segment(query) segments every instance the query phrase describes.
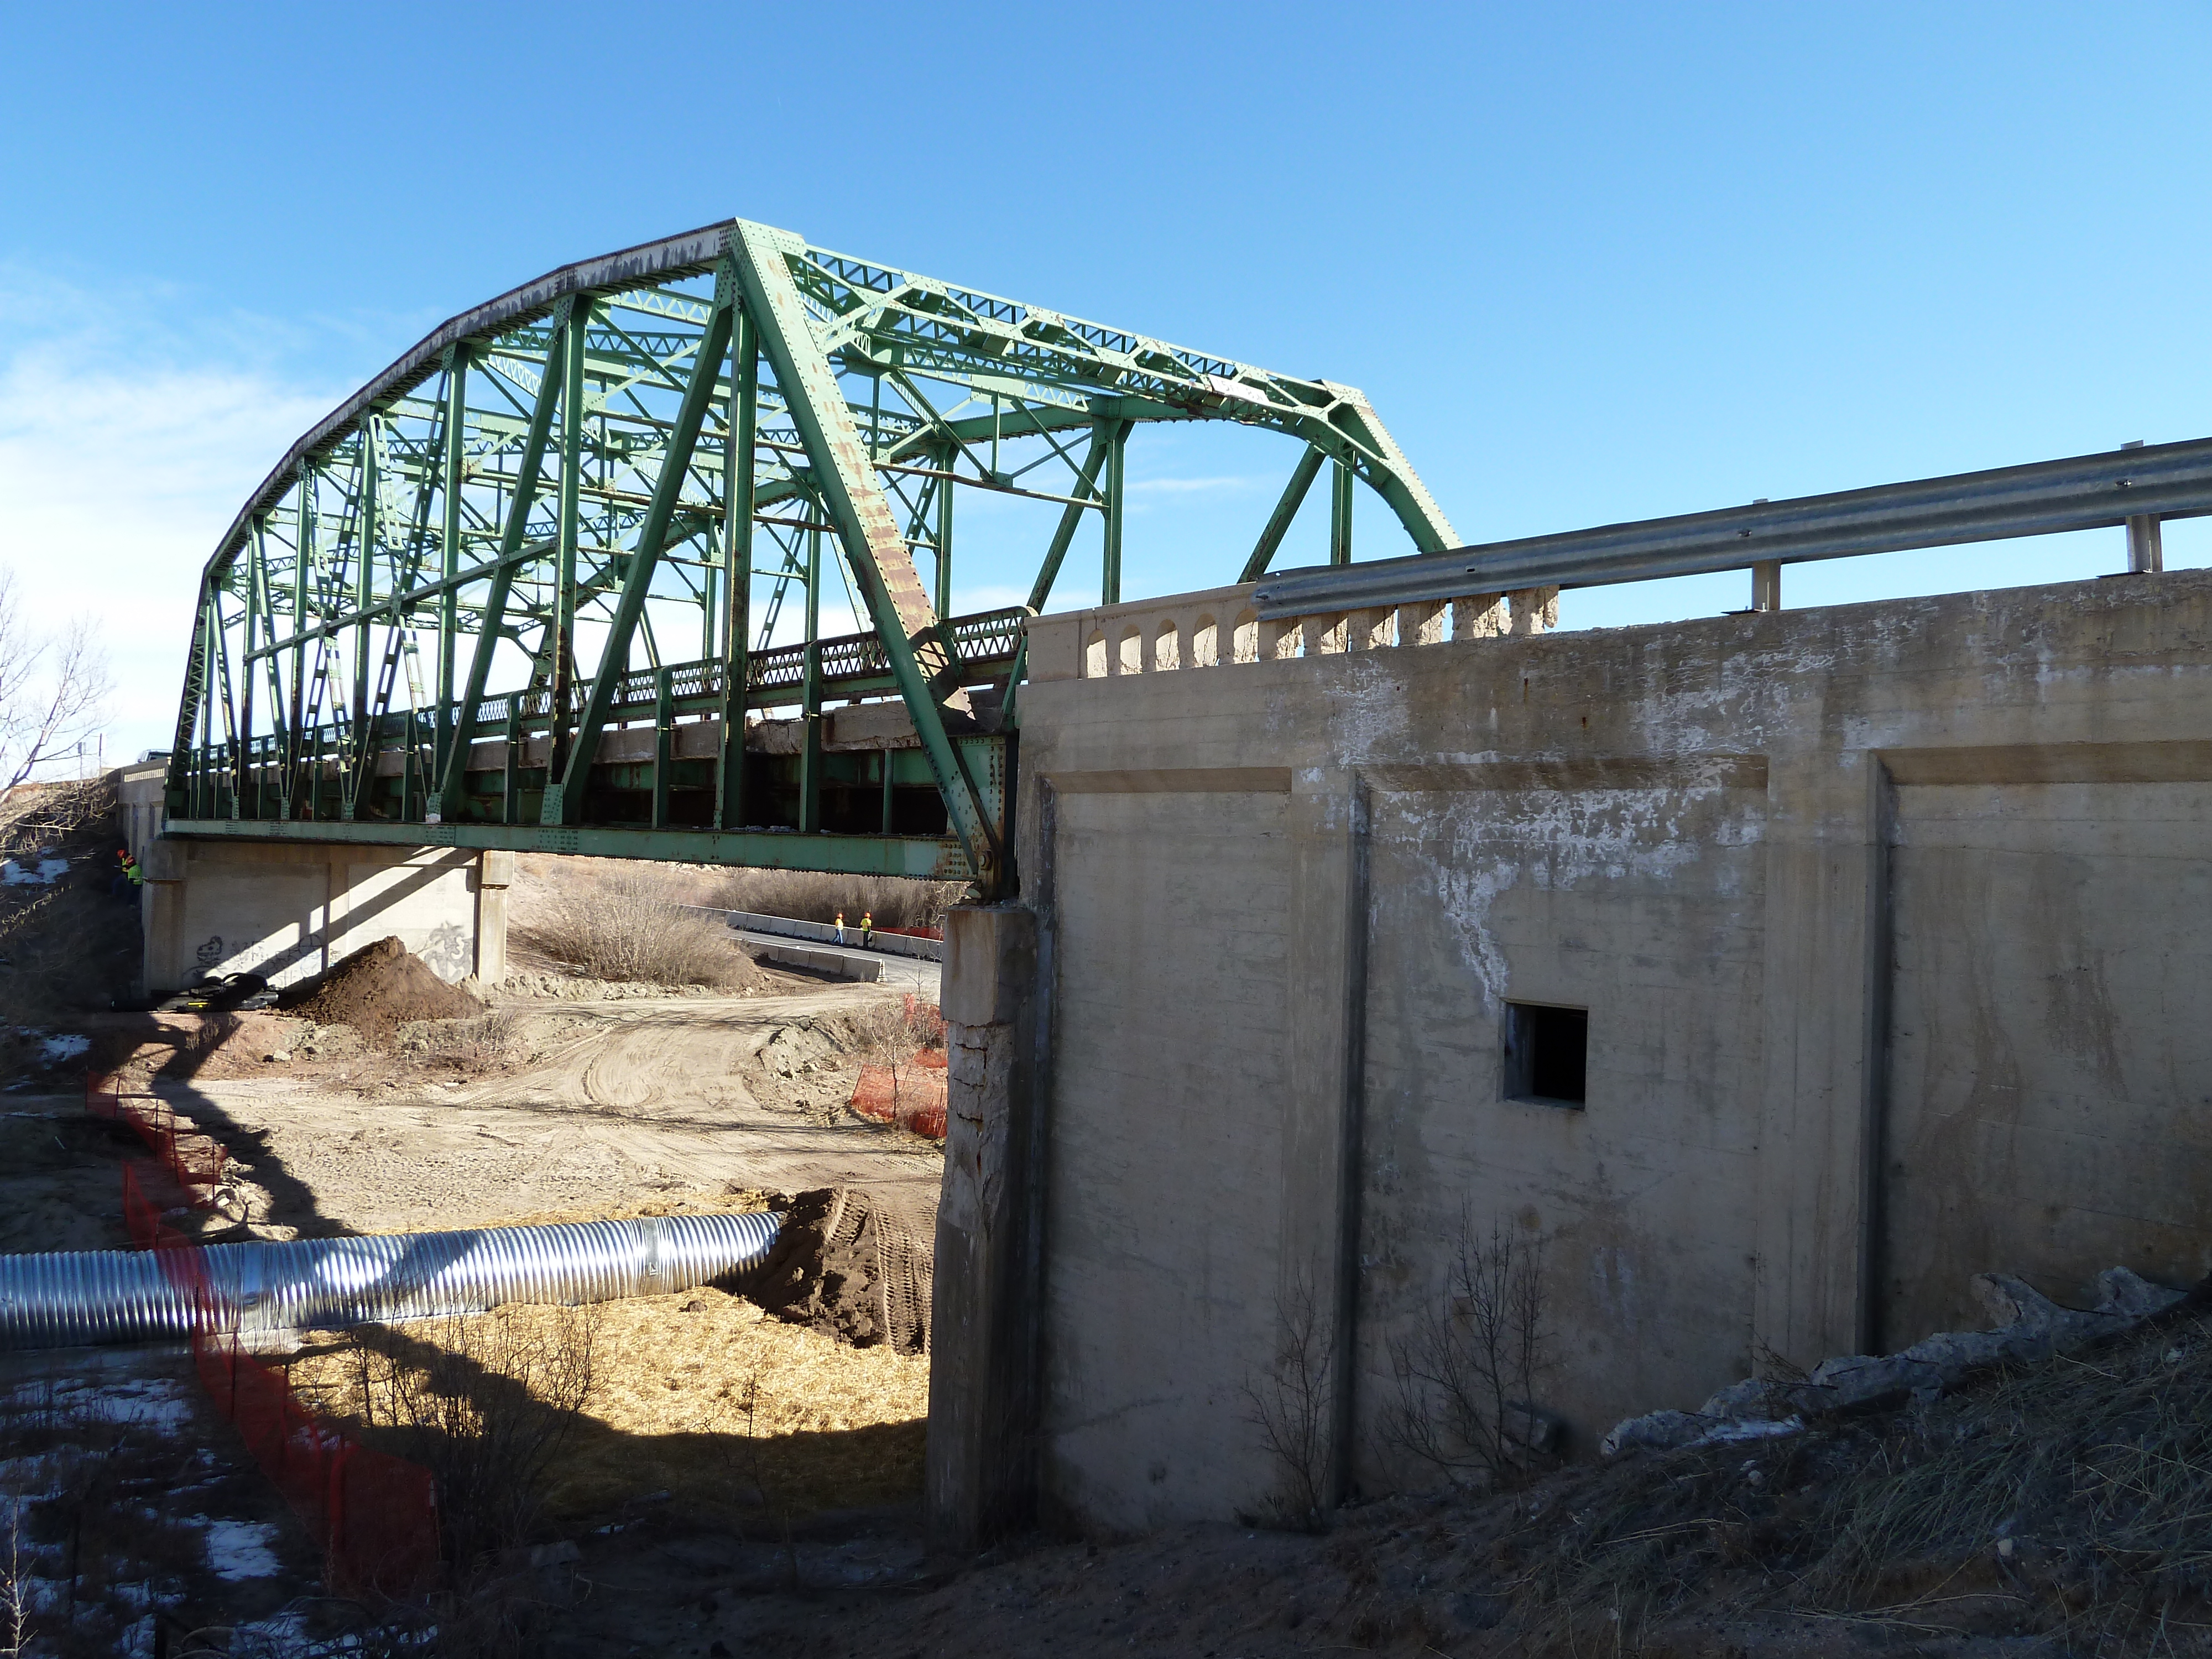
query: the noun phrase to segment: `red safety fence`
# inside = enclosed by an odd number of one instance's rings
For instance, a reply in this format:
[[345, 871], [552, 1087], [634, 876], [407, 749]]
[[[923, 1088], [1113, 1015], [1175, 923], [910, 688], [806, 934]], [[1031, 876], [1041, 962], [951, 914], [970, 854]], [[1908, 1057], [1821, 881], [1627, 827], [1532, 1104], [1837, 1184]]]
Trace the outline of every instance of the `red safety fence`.
[[[350, 1435], [321, 1421], [300, 1404], [284, 1372], [258, 1359], [240, 1342], [236, 1307], [211, 1283], [200, 1252], [161, 1218], [162, 1211], [131, 1164], [123, 1171], [125, 1216], [135, 1244], [155, 1250], [164, 1277], [189, 1297], [193, 1309], [191, 1343], [197, 1370], [216, 1407], [236, 1426], [254, 1459], [324, 1549], [331, 1585], [343, 1593], [403, 1595], [427, 1589], [439, 1570], [439, 1528], [434, 1479], [426, 1468], [365, 1447]], [[166, 1123], [173, 1145], [177, 1137], [173, 1112], [162, 1120], [144, 1107], [154, 1097], [121, 1095], [107, 1079], [88, 1079], [88, 1100], [98, 1115], [129, 1119], [151, 1146], [156, 1139], [139, 1117]], [[173, 1158], [166, 1166], [189, 1194], [193, 1187]], [[187, 1158], [184, 1168], [198, 1170], [204, 1165]]]
[[912, 1133], [943, 1140], [947, 1131], [947, 1062], [945, 1022], [938, 1007], [910, 994], [904, 997], [905, 1023], [915, 1051], [910, 1060], [898, 1066], [863, 1065], [848, 1104], [859, 1115], [908, 1129]]
[[179, 1127], [173, 1109], [167, 1102], [151, 1093], [123, 1093], [113, 1078], [89, 1072], [87, 1078], [87, 1105], [92, 1115], [127, 1123], [184, 1190], [188, 1202], [201, 1209], [210, 1206], [228, 1164], [225, 1149], [211, 1138]]

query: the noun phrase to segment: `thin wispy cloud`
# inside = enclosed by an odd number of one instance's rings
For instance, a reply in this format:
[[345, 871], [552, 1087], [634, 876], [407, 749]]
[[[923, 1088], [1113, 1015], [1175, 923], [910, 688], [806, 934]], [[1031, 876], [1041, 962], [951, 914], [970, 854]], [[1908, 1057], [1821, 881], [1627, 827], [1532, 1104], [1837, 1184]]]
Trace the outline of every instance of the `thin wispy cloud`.
[[12, 270], [0, 273], [0, 313], [9, 317], [9, 334], [0, 344], [0, 562], [14, 572], [27, 609], [58, 625], [80, 614], [92, 618], [114, 672], [110, 749], [122, 752], [167, 744], [172, 732], [198, 572], [246, 496], [295, 439], [336, 402], [336, 392], [292, 383], [268, 366], [239, 366], [229, 343], [163, 334], [158, 295], [94, 294]]
[[1130, 494], [1189, 495], [1244, 490], [1255, 487], [1257, 481], [1245, 477], [1211, 477], [1132, 479], [1127, 487]]

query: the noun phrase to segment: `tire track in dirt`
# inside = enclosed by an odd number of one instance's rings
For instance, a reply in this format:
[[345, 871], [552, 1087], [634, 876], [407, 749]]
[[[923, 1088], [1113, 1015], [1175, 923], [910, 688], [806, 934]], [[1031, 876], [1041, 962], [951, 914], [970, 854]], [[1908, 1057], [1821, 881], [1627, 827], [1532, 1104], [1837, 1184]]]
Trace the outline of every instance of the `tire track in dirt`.
[[508, 1005], [522, 1041], [542, 1045], [526, 1069], [454, 1088], [428, 1081], [371, 1095], [323, 1090], [288, 1079], [204, 1080], [178, 1093], [179, 1107], [197, 1117], [206, 1109], [265, 1140], [256, 1162], [275, 1161], [313, 1200], [315, 1215], [271, 1219], [368, 1231], [487, 1224], [514, 1216], [561, 1210], [624, 1207], [688, 1190], [709, 1197], [735, 1187], [796, 1192], [830, 1185], [868, 1188], [888, 1221], [922, 1241], [932, 1236], [943, 1158], [934, 1147], [830, 1106], [849, 1096], [855, 1066], [838, 1066], [789, 1079], [762, 1075], [752, 1056], [781, 1028], [806, 1018], [818, 1029], [885, 994], [874, 988], [839, 987], [792, 998]]

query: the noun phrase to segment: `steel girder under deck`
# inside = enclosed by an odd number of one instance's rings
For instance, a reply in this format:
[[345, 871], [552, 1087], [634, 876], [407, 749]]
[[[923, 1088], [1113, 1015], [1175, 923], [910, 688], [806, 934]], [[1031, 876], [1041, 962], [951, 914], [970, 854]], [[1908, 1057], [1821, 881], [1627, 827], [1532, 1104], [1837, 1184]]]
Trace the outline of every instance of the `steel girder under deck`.
[[[1321, 466], [1333, 468], [1331, 560], [1349, 562], [1351, 484], [1361, 480], [1388, 501], [1419, 553], [1458, 539], [1363, 396], [1349, 386], [1277, 374], [814, 247], [791, 234], [737, 220], [562, 269], [448, 321], [299, 441], [240, 510], [203, 574], [168, 781], [168, 831], [183, 835], [534, 848], [783, 867], [961, 877], [990, 896], [1006, 890], [1022, 619], [1044, 607], [1085, 515], [1099, 518], [1103, 599], [1118, 601], [1127, 441], [1153, 421], [1224, 420], [1282, 431], [1303, 451], [1243, 573], [1264, 572]], [[1036, 498], [1060, 509], [1024, 607], [950, 618], [954, 496], [960, 488]], [[865, 632], [822, 636], [825, 537]], [[772, 649], [787, 590], [804, 602], [800, 641]], [[826, 699], [862, 700], [866, 736]]]

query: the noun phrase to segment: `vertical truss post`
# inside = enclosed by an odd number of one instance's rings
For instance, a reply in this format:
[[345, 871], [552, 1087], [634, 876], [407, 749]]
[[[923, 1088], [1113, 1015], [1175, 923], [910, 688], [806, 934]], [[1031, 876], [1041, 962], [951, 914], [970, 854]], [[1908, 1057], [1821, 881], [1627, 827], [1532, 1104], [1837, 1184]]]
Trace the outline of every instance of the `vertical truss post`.
[[823, 766], [818, 599], [821, 573], [821, 531], [807, 531], [805, 623], [802, 713], [804, 739], [800, 773], [799, 831], [809, 834], [820, 830], [820, 799]]
[[949, 824], [986, 896], [995, 896], [1005, 877], [994, 827], [984, 813], [981, 796], [946, 729], [932, 684], [953, 669], [950, 645], [937, 633], [935, 615], [828, 360], [819, 347], [786, 257], [804, 245], [765, 226], [739, 221], [732, 232], [745, 298], [826, 507], [836, 525], [848, 568], [862, 596], [947, 808]]
[[579, 303], [564, 333], [561, 376], [562, 427], [560, 479], [558, 486], [555, 598], [550, 631], [548, 793], [551, 793], [569, 755], [568, 720], [574, 676], [574, 647], [584, 418], [584, 388], [591, 307], [587, 300]]
[[935, 608], [940, 619], [951, 616], [951, 568], [954, 493], [952, 476], [957, 452], [949, 442], [939, 449], [938, 465], [945, 476], [937, 480], [935, 570]]
[[298, 488], [293, 592], [293, 635], [295, 641], [293, 659], [291, 740], [287, 768], [293, 778], [287, 798], [297, 799], [304, 781], [308, 815], [314, 815], [316, 777], [301, 777], [306, 758], [306, 720], [311, 706], [307, 691], [307, 634], [311, 570], [316, 556], [317, 526], [315, 473], [312, 462], [302, 465]]
[[361, 453], [351, 590], [348, 599], [359, 620], [355, 629], [351, 724], [352, 753], [341, 747], [340, 817], [347, 822], [354, 819], [358, 793], [373, 763], [377, 741], [370, 726], [369, 687], [371, 623], [368, 610], [374, 590], [374, 555], [378, 532], [378, 419], [373, 410], [364, 419], [360, 435]]
[[1348, 565], [1352, 560], [1354, 473], [1341, 459], [1333, 463], [1330, 527], [1329, 561], [1330, 565]]
[[[239, 756], [237, 762], [241, 811], [250, 817], [260, 817], [258, 769], [252, 765], [257, 672], [254, 653], [264, 633], [273, 640], [273, 630], [264, 629], [263, 599], [258, 580], [262, 518], [258, 514], [252, 519], [242, 578], [244, 607], [241, 638]], [[251, 805], [246, 805], [248, 773], [252, 775]]]
[[[289, 782], [283, 768], [283, 744], [287, 737], [282, 665], [279, 655], [273, 648], [262, 659], [262, 670], [266, 682], [271, 734], [269, 757], [275, 761], [279, 817], [289, 817]], [[248, 548], [248, 579], [252, 591], [257, 595], [267, 644], [274, 647], [277, 636], [268, 569], [265, 517], [257, 516], [253, 522]], [[261, 815], [260, 799], [269, 787], [270, 767], [267, 759], [258, 769], [259, 780], [257, 790], [257, 815]]]
[[[538, 493], [561, 376], [559, 373], [574, 316], [572, 299], [563, 301], [554, 314], [552, 337], [519, 465], [495, 570], [483, 608], [466, 686], [456, 716], [443, 769], [439, 796], [441, 817], [457, 816], [462, 800], [465, 769], [477, 714], [487, 684], [531, 510]], [[520, 726], [521, 697], [516, 696], [510, 708], [507, 821], [512, 821], [514, 738]]]
[[893, 834], [894, 808], [893, 781], [893, 764], [894, 750], [887, 744], [880, 753], [881, 781], [881, 814], [880, 834], [888, 836]]
[[668, 827], [671, 784], [674, 759], [673, 671], [664, 665], [655, 674], [655, 747], [653, 775], [651, 826], [657, 830]]
[[1122, 568], [1122, 534], [1126, 489], [1126, 442], [1132, 422], [1126, 420], [1114, 421], [1109, 440], [1103, 567], [1102, 605], [1111, 605], [1120, 604]]
[[[450, 748], [456, 663], [459, 595], [453, 580], [459, 571], [462, 529], [463, 480], [465, 456], [466, 380], [470, 355], [465, 346], [455, 346], [448, 357], [442, 470], [441, 577], [447, 584], [438, 600], [438, 647], [434, 757], [442, 758]], [[432, 781], [432, 788], [443, 782], [441, 775]]]
[[1110, 446], [1108, 421], [1094, 422], [1083, 465], [1071, 493], [1072, 499], [1063, 512], [1027, 601], [1027, 608], [1033, 613], [1042, 611], [1086, 508], [1079, 503], [1097, 498], [1097, 481]]
[[599, 737], [618, 689], [650, 588], [729, 343], [732, 312], [726, 301], [714, 311], [694, 364], [662, 461], [591, 688], [578, 720], [565, 767], [550, 769], [540, 820], [546, 825], [578, 823]]
[[1326, 457], [1319, 449], [1309, 446], [1302, 455], [1238, 579], [1239, 584], [1255, 581], [1265, 573], [1281, 544]]
[[744, 730], [750, 680], [750, 615], [759, 352], [755, 326], [748, 309], [738, 307], [732, 329], [731, 407], [726, 426], [723, 546], [725, 601], [720, 709], [720, 743], [715, 773], [714, 824], [722, 829], [738, 829], [744, 823]]

